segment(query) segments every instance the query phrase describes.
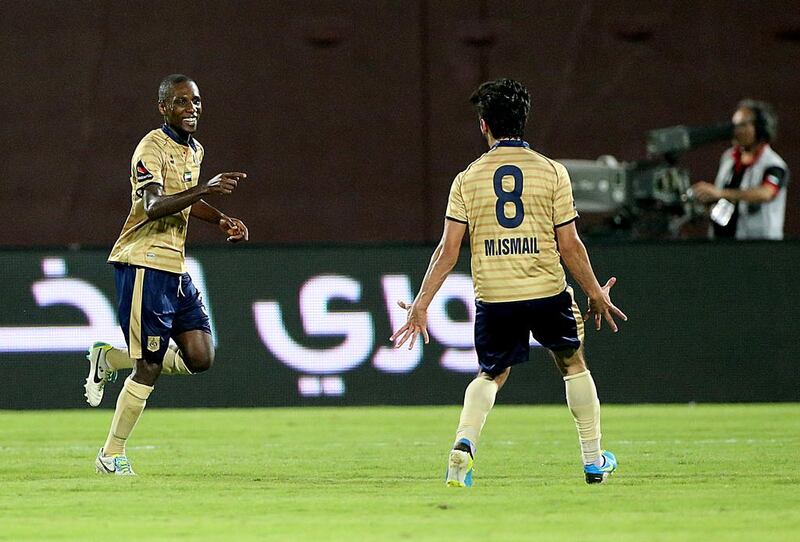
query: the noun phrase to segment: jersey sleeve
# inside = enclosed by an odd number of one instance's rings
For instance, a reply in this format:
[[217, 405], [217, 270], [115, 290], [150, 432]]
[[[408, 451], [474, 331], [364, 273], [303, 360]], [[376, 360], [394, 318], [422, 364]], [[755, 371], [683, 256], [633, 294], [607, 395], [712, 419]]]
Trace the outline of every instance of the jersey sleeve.
[[462, 193], [462, 187], [463, 173], [460, 173], [454, 180], [451, 186], [446, 213], [446, 218], [458, 222], [466, 224], [468, 223], [467, 212]]
[[557, 227], [566, 225], [575, 220], [578, 216], [573, 196], [572, 188], [568, 172], [562, 164], [556, 163], [555, 166], [557, 177], [553, 200], [553, 224]]
[[151, 140], [145, 139], [140, 143], [135, 152], [132, 162], [132, 169], [131, 180], [135, 192], [140, 198], [144, 188], [149, 185], [156, 184], [163, 187], [164, 185], [163, 171], [164, 167], [164, 155], [157, 143]]

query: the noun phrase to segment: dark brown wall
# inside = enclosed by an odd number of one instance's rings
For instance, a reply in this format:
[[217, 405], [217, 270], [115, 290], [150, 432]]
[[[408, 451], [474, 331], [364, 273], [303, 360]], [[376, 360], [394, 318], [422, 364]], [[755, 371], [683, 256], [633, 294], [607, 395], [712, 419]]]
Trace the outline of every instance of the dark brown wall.
[[[206, 105], [198, 138], [206, 147], [205, 175], [232, 169], [248, 171], [250, 178], [233, 196], [212, 202], [249, 222], [254, 242], [421, 241], [438, 239], [450, 179], [484, 149], [467, 98], [479, 81], [502, 76], [516, 77], [528, 85], [535, 99], [528, 134], [533, 145], [555, 158], [592, 158], [609, 153], [624, 161], [643, 157], [646, 130], [677, 124], [703, 125], [728, 119], [738, 99], [747, 96], [772, 101], [781, 116], [780, 137], [774, 146], [795, 171], [800, 171], [800, 116], [797, 67], [800, 63], [800, 12], [795, 1], [749, 2], [646, 2], [627, 0], [600, 3], [552, 1], [403, 1], [181, 2], [104, 0], [78, 2], [6, 0], [0, 3], [1, 144], [0, 245], [112, 244], [128, 209], [129, 156], [141, 136], [160, 122], [155, 105], [157, 83], [167, 73], [184, 72], [197, 79]], [[713, 177], [723, 144], [696, 150], [685, 157], [696, 179]], [[800, 190], [790, 184], [787, 234], [800, 237]], [[220, 241], [206, 226], [195, 223], [189, 237], [196, 242]]]

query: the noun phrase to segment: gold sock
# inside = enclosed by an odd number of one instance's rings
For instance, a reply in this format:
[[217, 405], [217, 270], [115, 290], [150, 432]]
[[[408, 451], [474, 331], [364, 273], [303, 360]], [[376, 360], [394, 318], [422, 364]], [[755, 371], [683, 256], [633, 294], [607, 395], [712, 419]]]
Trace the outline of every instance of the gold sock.
[[584, 464], [594, 463], [600, 457], [601, 451], [600, 441], [601, 437], [600, 422], [600, 405], [594, 381], [588, 370], [581, 373], [564, 377], [566, 392], [567, 403], [575, 422], [578, 433]]
[[164, 356], [162, 364], [162, 374], [167, 375], [188, 375], [193, 374], [187, 367], [180, 351], [176, 346], [169, 346]]
[[112, 370], [129, 369], [133, 368], [135, 361], [129, 357], [127, 351], [112, 347], [106, 353], [106, 361]]
[[134, 428], [145, 406], [147, 399], [152, 392], [153, 387], [138, 383], [128, 377], [125, 381], [117, 401], [116, 408], [109, 433], [102, 453], [106, 456], [118, 454], [125, 454], [125, 448], [126, 442]]
[[494, 404], [498, 389], [497, 382], [485, 376], [477, 376], [468, 386], [465, 393], [464, 403], [456, 436], [456, 442], [463, 438], [467, 439], [472, 443], [473, 451], [477, 444], [487, 416]]

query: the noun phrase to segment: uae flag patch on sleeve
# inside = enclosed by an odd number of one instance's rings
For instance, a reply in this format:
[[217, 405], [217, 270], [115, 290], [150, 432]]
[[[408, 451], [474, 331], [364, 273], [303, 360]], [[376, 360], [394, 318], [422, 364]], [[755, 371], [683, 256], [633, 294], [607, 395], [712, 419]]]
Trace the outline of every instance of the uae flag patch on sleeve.
[[137, 182], [141, 182], [151, 180], [153, 179], [153, 175], [145, 166], [141, 160], [139, 160], [136, 165], [135, 172]]

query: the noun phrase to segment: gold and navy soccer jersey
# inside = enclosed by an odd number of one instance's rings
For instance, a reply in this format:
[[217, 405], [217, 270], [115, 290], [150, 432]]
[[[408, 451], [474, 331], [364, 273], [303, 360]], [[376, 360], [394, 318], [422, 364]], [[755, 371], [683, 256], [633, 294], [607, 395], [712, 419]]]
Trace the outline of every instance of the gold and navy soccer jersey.
[[560, 294], [566, 287], [566, 280], [555, 241], [555, 228], [577, 219], [569, 176], [564, 166], [530, 149], [527, 143], [517, 140], [502, 140], [457, 176], [452, 184], [446, 215], [448, 219], [468, 224], [471, 243], [471, 266], [476, 298], [488, 302], [504, 302], [543, 298]]
[[201, 163], [204, 155], [203, 147], [191, 137], [185, 142], [169, 126], [165, 125], [159, 129], [149, 132], [141, 141], [135, 150], [131, 163], [131, 210], [120, 235], [111, 252], [108, 261], [152, 268], [174, 273], [185, 273], [185, 242], [190, 208], [156, 220], [149, 220], [144, 209], [142, 194], [146, 185], [155, 184], [162, 186], [164, 195], [172, 195], [194, 186], [198, 183]]

